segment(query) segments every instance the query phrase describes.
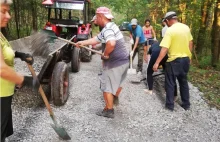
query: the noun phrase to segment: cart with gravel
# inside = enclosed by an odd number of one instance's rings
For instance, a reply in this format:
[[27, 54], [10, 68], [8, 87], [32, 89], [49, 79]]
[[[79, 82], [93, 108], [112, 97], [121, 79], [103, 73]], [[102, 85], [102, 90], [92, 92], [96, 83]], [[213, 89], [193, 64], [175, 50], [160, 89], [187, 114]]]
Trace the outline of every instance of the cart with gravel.
[[67, 63], [62, 59], [62, 49], [66, 47], [67, 45], [68, 44], [60, 41], [55, 41], [55, 42], [50, 44], [49, 49], [50, 47], [51, 51], [47, 57], [40, 71], [37, 76], [41, 84], [48, 84], [50, 89], [49, 94], [47, 94], [47, 97], [50, 97], [53, 101], [54, 105], [60, 106], [65, 104], [68, 98], [69, 94], [69, 71]]
[[[48, 43], [47, 50], [48, 53], [47, 56], [34, 56], [34, 62], [33, 67], [41, 84], [43, 84], [45, 92], [46, 92], [47, 98], [52, 100], [54, 104], [55, 105], [60, 106], [65, 104], [68, 98], [69, 94], [69, 69], [67, 64], [63, 58], [63, 54], [62, 50], [67, 46], [68, 46], [68, 43], [58, 40], [54, 40], [54, 42], [50, 43]], [[17, 51], [21, 51], [32, 54], [31, 48], [31, 39], [36, 35], [31, 36], [12, 41], [10, 43], [15, 50]], [[32, 77], [28, 68], [26, 64], [19, 59], [15, 59], [15, 70], [24, 75]]]

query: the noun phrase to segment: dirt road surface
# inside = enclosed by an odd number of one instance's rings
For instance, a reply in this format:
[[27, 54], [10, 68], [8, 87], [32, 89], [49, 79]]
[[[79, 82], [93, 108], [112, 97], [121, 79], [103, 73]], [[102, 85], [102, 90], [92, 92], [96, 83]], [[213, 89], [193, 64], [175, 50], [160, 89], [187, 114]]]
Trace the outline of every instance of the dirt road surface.
[[[95, 114], [98, 110], [103, 109], [104, 105], [102, 94], [99, 88], [100, 87], [98, 75], [101, 69], [101, 61], [99, 55], [94, 55], [91, 63], [82, 63], [80, 72], [76, 73], [70, 73], [70, 95], [66, 105], [59, 107], [53, 106], [51, 101], [51, 103], [54, 113], [60, 123], [67, 131], [72, 139], [68, 142], [220, 142], [220, 111], [214, 108], [210, 108], [201, 97], [201, 92], [189, 82], [192, 108], [188, 111], [183, 110], [180, 106], [180, 101], [176, 102], [174, 113], [164, 109], [165, 97], [163, 87], [163, 76], [157, 77], [154, 86], [155, 91], [153, 95], [146, 94], [143, 90], [146, 86], [142, 83], [137, 85], [131, 84], [131, 80], [135, 78], [142, 78], [142, 76], [134, 75], [128, 75], [119, 99], [120, 103], [119, 106], [115, 107], [115, 119], [110, 119], [98, 116]], [[14, 95], [13, 110], [14, 134], [8, 138], [8, 142], [64, 142], [56, 134], [50, 125], [52, 122], [47, 111], [45, 106], [40, 98], [39, 94], [34, 94], [27, 91], [20, 91]], [[137, 58], [133, 63], [137, 64]], [[144, 66], [146, 71], [146, 63]], [[126, 38], [127, 42], [130, 39]]]

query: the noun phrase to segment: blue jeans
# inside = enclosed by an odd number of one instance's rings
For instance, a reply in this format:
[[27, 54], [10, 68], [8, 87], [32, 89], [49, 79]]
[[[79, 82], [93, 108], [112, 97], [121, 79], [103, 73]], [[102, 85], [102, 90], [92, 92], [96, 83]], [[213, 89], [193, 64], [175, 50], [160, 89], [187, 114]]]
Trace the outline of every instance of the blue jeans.
[[189, 70], [190, 63], [190, 59], [188, 57], [184, 57], [182, 58], [178, 58], [173, 61], [169, 62], [166, 63], [165, 74], [165, 80], [166, 98], [166, 104], [165, 104], [167, 108], [172, 109], [174, 108], [174, 93], [176, 81], [176, 79], [178, 80], [180, 88], [180, 94], [182, 102], [182, 107], [185, 109], [190, 107], [189, 94], [189, 88], [187, 78], [187, 74]]

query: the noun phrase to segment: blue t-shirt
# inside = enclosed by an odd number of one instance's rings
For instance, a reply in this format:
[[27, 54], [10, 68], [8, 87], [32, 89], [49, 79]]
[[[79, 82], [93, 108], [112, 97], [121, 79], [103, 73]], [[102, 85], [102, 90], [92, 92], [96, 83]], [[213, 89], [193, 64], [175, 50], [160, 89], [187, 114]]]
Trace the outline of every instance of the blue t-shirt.
[[141, 26], [140, 25], [136, 25], [138, 26], [134, 29], [132, 29], [132, 25], [130, 24], [129, 23], [128, 28], [131, 32], [134, 40], [135, 42], [136, 37], [137, 37], [141, 38], [139, 40], [139, 44], [145, 43], [146, 40]]

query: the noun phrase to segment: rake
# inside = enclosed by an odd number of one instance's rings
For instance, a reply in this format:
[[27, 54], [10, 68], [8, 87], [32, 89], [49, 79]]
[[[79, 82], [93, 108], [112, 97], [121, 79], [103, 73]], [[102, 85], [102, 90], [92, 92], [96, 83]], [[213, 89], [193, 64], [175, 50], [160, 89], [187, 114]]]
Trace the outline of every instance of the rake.
[[[41, 56], [48, 55], [50, 54], [49, 45], [49, 43], [53, 42], [56, 39], [60, 40], [73, 45], [76, 45], [76, 43], [72, 42], [69, 40], [59, 37], [57, 37], [53, 31], [47, 30], [41, 30], [41, 31], [36, 33], [32, 36], [31, 43], [31, 49], [33, 53], [33, 55], [37, 56]], [[102, 53], [95, 50], [89, 48], [85, 46], [80, 45], [80, 47], [85, 48], [85, 49], [98, 54], [101, 55], [102, 55]]]
[[[147, 79], [145, 78], [138, 80], [132, 80], [131, 83], [134, 84], [139, 84]], [[160, 75], [164, 75], [164, 73], [161, 73], [153, 75], [153, 77], [160, 76]]]

